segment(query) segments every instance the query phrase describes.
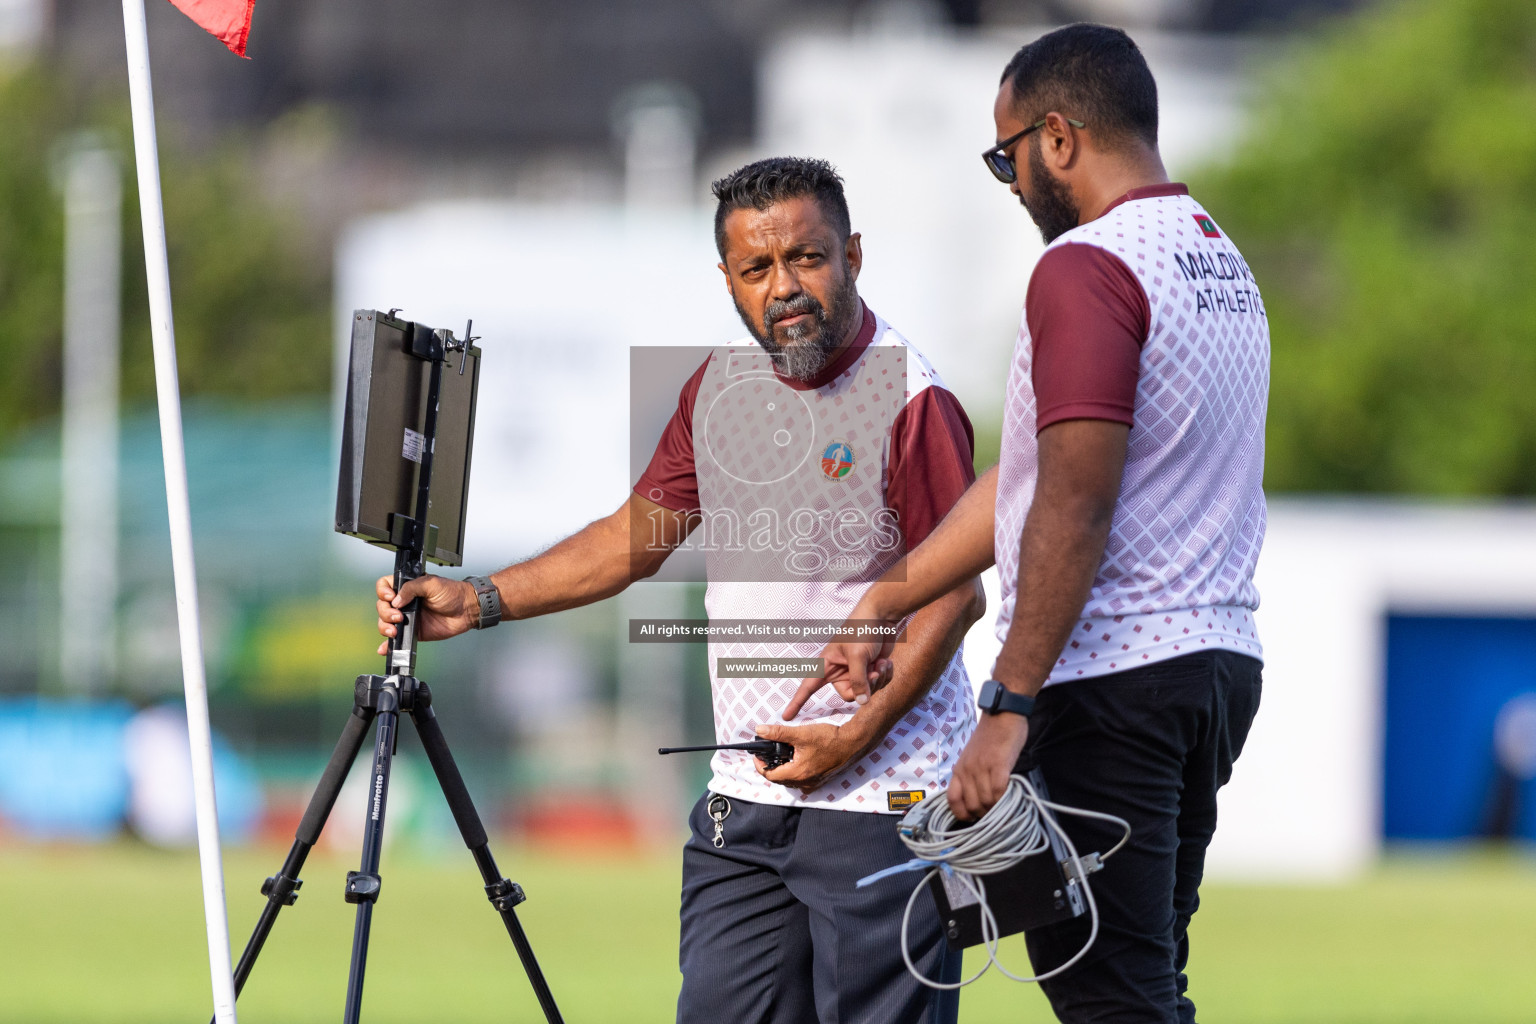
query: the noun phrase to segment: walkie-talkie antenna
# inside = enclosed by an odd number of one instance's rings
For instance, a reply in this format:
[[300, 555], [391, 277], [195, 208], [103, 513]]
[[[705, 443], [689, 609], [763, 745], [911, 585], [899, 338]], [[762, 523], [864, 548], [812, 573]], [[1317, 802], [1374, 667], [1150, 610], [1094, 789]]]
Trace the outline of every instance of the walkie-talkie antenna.
[[793, 745], [784, 742], [761, 739], [752, 741], [722, 744], [658, 748], [658, 754], [728, 750], [740, 750], [752, 753], [764, 762], [766, 767], [771, 769], [790, 762], [793, 758]]

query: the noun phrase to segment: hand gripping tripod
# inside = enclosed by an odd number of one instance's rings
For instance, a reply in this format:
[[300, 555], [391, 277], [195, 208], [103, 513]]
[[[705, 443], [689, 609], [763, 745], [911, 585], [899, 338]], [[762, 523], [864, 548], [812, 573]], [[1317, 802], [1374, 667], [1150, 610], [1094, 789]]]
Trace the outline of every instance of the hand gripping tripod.
[[[488, 900], [501, 916], [548, 1023], [564, 1023], [514, 908], [526, 898], [520, 886], [501, 875], [488, 847], [488, 837], [431, 706], [431, 693], [426, 683], [414, 677], [419, 599], [405, 609], [405, 619], [390, 642], [387, 675], [359, 675], [354, 688], [354, 707], [298, 827], [294, 842], [279, 872], [265, 881], [260, 890], [268, 900], [233, 975], [236, 993], [242, 989], [282, 907], [294, 904], [302, 883], [298, 876], [330, 813], [371, 724], [377, 724], [360, 869], [347, 874], [344, 900], [357, 906], [344, 1017], [345, 1024], [358, 1024], [372, 913], [381, 889], [379, 870], [391, 761], [395, 752], [400, 714], [409, 713], [461, 834], [482, 875]], [[442, 371], [448, 352], [467, 348], [471, 339], [456, 343], [448, 332], [439, 332], [421, 356], [431, 362], [421, 467], [413, 517], [394, 516], [390, 527], [395, 550], [394, 588], [424, 573], [430, 480]]]

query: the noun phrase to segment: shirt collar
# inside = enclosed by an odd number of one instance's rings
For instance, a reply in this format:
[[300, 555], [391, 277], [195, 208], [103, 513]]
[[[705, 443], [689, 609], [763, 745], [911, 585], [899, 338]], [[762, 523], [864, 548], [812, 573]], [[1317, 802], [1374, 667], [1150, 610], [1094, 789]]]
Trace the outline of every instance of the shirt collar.
[[1123, 203], [1142, 199], [1183, 195], [1189, 195], [1188, 186], [1182, 183], [1173, 182], [1161, 184], [1144, 186], [1131, 189], [1110, 203], [1099, 215], [1101, 217]]

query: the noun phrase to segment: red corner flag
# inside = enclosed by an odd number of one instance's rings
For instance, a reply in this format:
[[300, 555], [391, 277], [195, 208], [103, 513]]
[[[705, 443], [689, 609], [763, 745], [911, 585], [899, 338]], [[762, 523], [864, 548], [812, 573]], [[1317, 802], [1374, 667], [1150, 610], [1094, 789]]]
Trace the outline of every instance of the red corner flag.
[[246, 48], [255, 0], [172, 0], [170, 1], [200, 26], [218, 38], [235, 54], [242, 57], [246, 57]]

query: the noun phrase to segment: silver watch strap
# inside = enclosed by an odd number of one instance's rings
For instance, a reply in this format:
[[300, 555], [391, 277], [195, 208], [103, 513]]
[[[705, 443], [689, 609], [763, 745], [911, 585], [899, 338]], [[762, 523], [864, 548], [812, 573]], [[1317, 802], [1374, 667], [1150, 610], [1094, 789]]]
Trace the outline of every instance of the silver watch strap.
[[498, 590], [487, 576], [469, 576], [464, 579], [473, 586], [479, 603], [479, 617], [474, 629], [486, 629], [496, 625], [501, 621], [502, 615], [501, 603]]

